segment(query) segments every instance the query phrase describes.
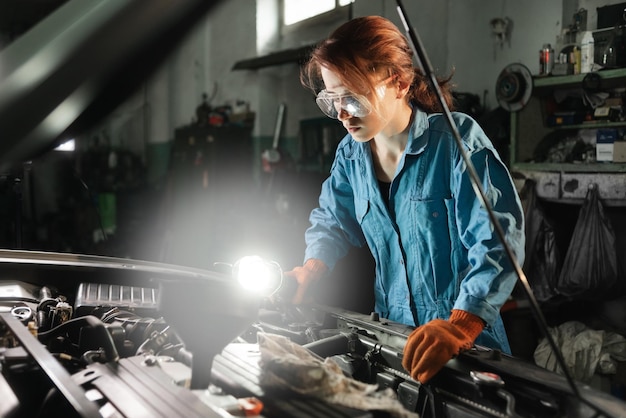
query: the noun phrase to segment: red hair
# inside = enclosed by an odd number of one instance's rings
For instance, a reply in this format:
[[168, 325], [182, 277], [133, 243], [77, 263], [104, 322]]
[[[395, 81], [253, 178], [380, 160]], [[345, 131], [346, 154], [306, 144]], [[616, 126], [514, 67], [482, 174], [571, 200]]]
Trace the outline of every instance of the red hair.
[[[347, 89], [358, 94], [366, 94], [373, 91], [382, 79], [393, 76], [395, 82], [402, 81], [408, 83], [411, 87], [408, 94], [408, 100], [416, 104], [419, 108], [428, 113], [439, 112], [443, 110], [436, 95], [424, 74], [413, 64], [413, 52], [406, 38], [392, 21], [379, 16], [367, 16], [353, 19], [340, 26], [325, 40], [318, 44], [312, 51], [309, 60], [301, 67], [300, 78], [303, 85], [316, 93], [323, 88], [323, 81], [321, 77], [321, 67], [325, 67], [337, 75]], [[453, 106], [452, 94], [450, 90], [450, 77], [437, 80], [447, 105], [451, 110]]]

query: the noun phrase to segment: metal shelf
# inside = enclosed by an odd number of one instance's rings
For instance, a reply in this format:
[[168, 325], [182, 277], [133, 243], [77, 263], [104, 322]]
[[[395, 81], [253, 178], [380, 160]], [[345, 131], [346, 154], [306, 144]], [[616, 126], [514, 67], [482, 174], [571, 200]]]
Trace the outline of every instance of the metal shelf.
[[311, 52], [315, 45], [313, 44], [297, 48], [284, 50], [271, 53], [266, 55], [253, 58], [245, 59], [238, 61], [233, 65], [232, 70], [255, 70], [284, 64], [295, 63], [300, 64], [306, 61], [309, 57]]
[[[533, 76], [533, 87], [536, 88], [555, 87], [564, 88], [581, 84], [583, 80], [589, 73], [582, 73], [582, 74], [558, 76]], [[602, 80], [609, 80], [622, 77], [626, 77], [626, 68], [621, 68], [617, 69], [601, 70], [596, 72]]]
[[529, 170], [541, 172], [569, 172], [573, 173], [577, 172], [584, 173], [626, 173], [626, 163], [616, 163], [607, 162], [603, 163], [532, 163], [516, 163], [512, 164], [512, 170]]
[[[598, 185], [603, 203], [613, 206], [626, 206], [626, 162], [562, 163], [528, 162], [533, 158], [536, 148], [546, 136], [556, 131], [570, 131], [606, 128], [626, 128], [626, 121], [613, 122], [607, 121], [593, 121], [570, 125], [547, 126], [546, 122], [545, 105], [554, 90], [576, 88], [582, 88], [583, 79], [589, 74], [578, 74], [563, 76], [533, 76], [533, 90], [530, 99], [524, 108], [516, 112], [511, 112], [511, 136], [510, 159], [511, 171], [536, 180], [538, 196], [548, 200], [572, 204], [580, 204], [584, 199], [589, 184]], [[626, 68], [598, 71], [601, 88], [609, 90], [622, 86], [626, 83]]]
[[[511, 112], [511, 139], [510, 160], [512, 168], [545, 172], [550, 171], [592, 173], [621, 173], [626, 172], [626, 163], [601, 162], [588, 164], [582, 163], [536, 163], [528, 162], [533, 156], [533, 150], [545, 136], [554, 131], [572, 131], [576, 130], [626, 127], [626, 121], [592, 121], [568, 125], [559, 125], [549, 126], [545, 123], [544, 102], [548, 94], [554, 90], [570, 88], [580, 84], [588, 74], [579, 74], [575, 75], [555, 76], [533, 76], [533, 92], [530, 100], [526, 107], [516, 112]], [[626, 83], [626, 68], [597, 71], [597, 73], [605, 83], [602, 85], [608, 89]]]
[[564, 125], [560, 125], [550, 126], [549, 128], [556, 130], [565, 130], [588, 129], [609, 128], [622, 127], [626, 127], [626, 121], [611, 122], [609, 121], [596, 121], [594, 122], [587, 122], [580, 124]]

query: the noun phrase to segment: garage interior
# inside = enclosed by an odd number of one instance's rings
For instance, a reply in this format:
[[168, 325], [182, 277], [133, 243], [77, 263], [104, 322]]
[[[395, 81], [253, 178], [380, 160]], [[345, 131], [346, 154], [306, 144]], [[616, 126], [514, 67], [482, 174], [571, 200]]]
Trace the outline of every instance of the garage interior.
[[[308, 215], [316, 205], [321, 183], [329, 173], [336, 145], [346, 133], [340, 124], [321, 115], [311, 94], [300, 85], [298, 71], [310, 48], [349, 18], [373, 14], [387, 17], [402, 27], [393, 2], [384, 0], [358, 0], [294, 25], [283, 25], [281, 14], [282, 0], [231, 0], [218, 2], [159, 63], [143, 63], [145, 78], [118, 85], [124, 99], [95, 124], [84, 123], [76, 136], [59, 135], [55, 146], [73, 142], [73, 150], [49, 149], [0, 173], [0, 246], [4, 248], [92, 254], [155, 261], [208, 269], [253, 253], [278, 262], [287, 270], [302, 263]], [[551, 328], [574, 323], [596, 339], [596, 332], [626, 336], [626, 127], [623, 101], [626, 97], [626, 2], [604, 0], [514, 1], [430, 0], [405, 4], [436, 71], [443, 75], [453, 72], [458, 110], [474, 116], [491, 138], [515, 179], [526, 210], [528, 247], [524, 269]], [[317, 302], [369, 314], [373, 305], [374, 263], [367, 249], [354, 249], [314, 291]], [[0, 54], [58, 14], [71, 11], [74, 0], [6, 0], [0, 3]], [[514, 355], [532, 362], [542, 337], [521, 288], [516, 290], [502, 311]], [[626, 346], [614, 339], [613, 369], [606, 373], [594, 372], [586, 383], [626, 400]], [[595, 34], [594, 68], [581, 73], [568, 60], [586, 31]], [[511, 76], [523, 91], [511, 96], [501, 90], [504, 77]], [[549, 66], [540, 59], [546, 48], [554, 57]], [[582, 207], [594, 212], [584, 218]]]

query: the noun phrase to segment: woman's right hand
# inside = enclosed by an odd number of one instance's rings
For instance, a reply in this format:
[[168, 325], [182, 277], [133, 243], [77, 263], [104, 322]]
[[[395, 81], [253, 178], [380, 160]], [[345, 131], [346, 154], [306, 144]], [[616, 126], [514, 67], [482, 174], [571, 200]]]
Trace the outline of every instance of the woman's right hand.
[[318, 280], [327, 273], [328, 269], [324, 262], [318, 259], [308, 259], [303, 266], [296, 267], [291, 270], [284, 273], [286, 276], [294, 278], [297, 283], [297, 288], [292, 299], [292, 304], [300, 304], [303, 302], [306, 292], [310, 285]]

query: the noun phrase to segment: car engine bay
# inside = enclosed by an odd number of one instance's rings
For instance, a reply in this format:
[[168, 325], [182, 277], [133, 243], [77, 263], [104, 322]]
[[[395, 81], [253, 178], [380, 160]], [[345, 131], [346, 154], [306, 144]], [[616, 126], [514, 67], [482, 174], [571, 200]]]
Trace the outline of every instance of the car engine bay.
[[[25, 277], [0, 283], [0, 417], [98, 416], [111, 417], [167, 416], [356, 417], [401, 416], [494, 416], [565, 417], [624, 416], [624, 402], [580, 384], [575, 394], [562, 376], [490, 349], [478, 346], [454, 359], [426, 385], [413, 380], [401, 366], [402, 348], [412, 328], [380, 318], [375, 314], [367, 315], [328, 306], [283, 304], [279, 299], [251, 298], [235, 287], [233, 281], [219, 274], [117, 260], [101, 260], [100, 256], [66, 265], [70, 255], [39, 256], [39, 265], [23, 254], [16, 258], [9, 250], [1, 254], [10, 277]], [[376, 395], [391, 393], [404, 412], [362, 409], [339, 404], [329, 398], [300, 393], [293, 387], [274, 388], [264, 385], [265, 367], [259, 342], [270, 336], [283, 338], [322, 362], [331, 362], [351, 384], [373, 385]], [[296, 369], [285, 370], [292, 379]]]

